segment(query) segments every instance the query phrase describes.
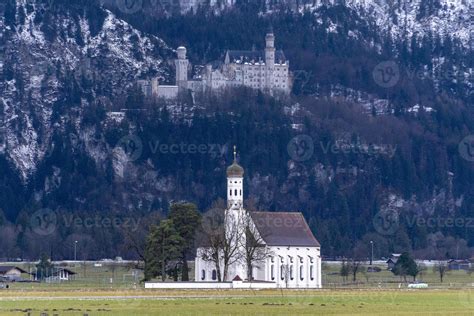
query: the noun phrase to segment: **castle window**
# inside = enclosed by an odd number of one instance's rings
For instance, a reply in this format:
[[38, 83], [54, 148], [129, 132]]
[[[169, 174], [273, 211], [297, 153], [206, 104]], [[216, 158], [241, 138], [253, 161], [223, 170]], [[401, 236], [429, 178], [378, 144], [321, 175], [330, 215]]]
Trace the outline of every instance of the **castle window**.
[[217, 280], [217, 272], [214, 268], [214, 270], [212, 270], [212, 280]]
[[201, 272], [201, 280], [205, 280], [206, 276], [206, 274], [204, 268]]

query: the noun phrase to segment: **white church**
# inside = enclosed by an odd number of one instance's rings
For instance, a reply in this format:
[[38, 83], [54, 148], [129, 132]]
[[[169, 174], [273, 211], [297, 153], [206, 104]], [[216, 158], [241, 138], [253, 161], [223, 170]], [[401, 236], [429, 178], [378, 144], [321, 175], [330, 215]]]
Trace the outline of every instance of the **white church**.
[[[229, 267], [227, 277], [223, 282], [238, 281], [250, 283], [259, 283], [268, 284], [270, 288], [321, 288], [321, 264], [320, 245], [311, 231], [302, 213], [298, 212], [247, 212], [244, 207], [244, 192], [243, 183], [244, 169], [236, 162], [234, 150], [234, 163], [227, 168], [227, 207], [225, 215], [226, 238], [231, 238], [231, 242], [238, 244], [238, 252], [245, 253], [246, 235], [246, 227], [250, 227], [251, 232], [260, 245], [259, 251], [262, 254], [257, 262], [252, 263], [251, 280], [247, 278], [247, 261], [243, 259], [235, 262]], [[197, 248], [195, 264], [195, 282], [217, 282], [216, 262], [208, 259], [209, 250], [206, 246]], [[223, 275], [223, 263], [220, 262], [221, 275]], [[228, 231], [233, 231], [232, 237]], [[241, 259], [246, 257], [242, 254]]]
[[151, 97], [169, 99], [175, 99], [180, 92], [185, 92], [189, 91], [193, 93], [211, 90], [217, 91], [220, 89], [244, 86], [274, 94], [278, 93], [289, 94], [291, 90], [291, 82], [289, 72], [289, 62], [286, 58], [284, 52], [275, 48], [275, 36], [271, 30], [266, 34], [265, 41], [266, 46], [264, 50], [252, 50], [248, 51], [240, 50], [228, 50], [225, 54], [223, 60], [214, 61], [202, 67], [202, 70], [191, 79], [187, 78], [191, 67], [187, 56], [187, 51], [185, 47], [181, 46], [177, 48], [177, 59], [175, 60], [176, 76], [176, 85], [159, 85], [159, 78], [154, 78], [150, 80], [140, 80], [137, 82], [146, 97]]

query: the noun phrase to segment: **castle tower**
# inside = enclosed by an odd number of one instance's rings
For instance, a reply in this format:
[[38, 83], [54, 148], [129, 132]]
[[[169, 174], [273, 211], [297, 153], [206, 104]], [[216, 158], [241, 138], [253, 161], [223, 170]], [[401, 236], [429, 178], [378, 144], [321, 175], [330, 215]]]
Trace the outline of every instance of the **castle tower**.
[[236, 158], [236, 148], [234, 145], [234, 160], [232, 164], [227, 169], [227, 203], [228, 209], [239, 209], [243, 208], [243, 181], [244, 169], [237, 163]]
[[187, 54], [186, 48], [182, 46], [181, 46], [177, 48], [177, 57], [179, 57], [175, 60], [176, 74], [176, 85], [177, 85], [179, 89], [186, 89], [187, 87], [188, 75], [188, 69], [189, 61], [186, 57], [186, 52]]
[[265, 52], [265, 75], [266, 85], [265, 85], [267, 89], [271, 90], [273, 86], [273, 76], [275, 60], [275, 48], [274, 43], [275, 39], [272, 28], [270, 29], [265, 38], [266, 43]]

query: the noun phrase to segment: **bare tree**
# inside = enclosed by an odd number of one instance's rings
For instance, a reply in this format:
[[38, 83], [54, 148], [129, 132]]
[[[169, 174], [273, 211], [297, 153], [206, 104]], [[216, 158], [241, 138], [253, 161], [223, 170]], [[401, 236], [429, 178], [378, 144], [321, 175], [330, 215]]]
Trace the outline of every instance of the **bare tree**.
[[241, 249], [242, 240], [245, 235], [245, 228], [244, 224], [245, 216], [239, 212], [240, 213], [228, 213], [233, 211], [227, 210], [225, 216], [225, 236], [222, 250], [223, 266], [223, 279], [227, 281], [229, 267], [235, 263], [242, 261], [243, 257], [242, 248]]
[[229, 267], [242, 259], [242, 254], [240, 250], [240, 240], [244, 233], [242, 227], [242, 218], [228, 216], [227, 211], [220, 207], [209, 210], [203, 217], [202, 224], [202, 237], [200, 238], [203, 243], [203, 246], [199, 254], [203, 260], [213, 263], [216, 269], [218, 282], [227, 281], [228, 275]]
[[254, 223], [249, 215], [247, 214], [244, 219], [245, 233], [245, 240], [242, 240], [243, 258], [245, 262], [246, 266], [247, 280], [251, 281], [253, 278], [252, 272], [253, 268], [257, 267], [267, 259], [271, 254], [270, 250], [266, 246], [263, 238], [256, 228]]
[[291, 272], [290, 269], [291, 269], [290, 265], [286, 264], [282, 264], [281, 267], [281, 278], [282, 276], [285, 282], [285, 287], [288, 288], [289, 283], [291, 275], [290, 276]]
[[433, 270], [434, 272], [439, 274], [441, 284], [443, 281], [445, 275], [448, 271], [448, 267], [446, 263], [447, 262], [440, 261], [434, 265]]
[[225, 238], [224, 223], [224, 218], [220, 209], [212, 209], [204, 215], [202, 222], [202, 229], [197, 239], [201, 241], [201, 247], [199, 250], [198, 255], [205, 261], [213, 263], [216, 269], [218, 282], [222, 282], [221, 265], [222, 260], [221, 256]]
[[350, 266], [348, 262], [347, 262], [345, 258], [344, 258], [341, 263], [340, 274], [343, 279], [343, 282], [347, 282], [347, 279], [350, 273]]
[[352, 280], [354, 283], [357, 279], [357, 274], [358, 272], [362, 272], [364, 268], [362, 265], [362, 261], [356, 259], [352, 259], [352, 260], [349, 266], [350, 273], [352, 274]]

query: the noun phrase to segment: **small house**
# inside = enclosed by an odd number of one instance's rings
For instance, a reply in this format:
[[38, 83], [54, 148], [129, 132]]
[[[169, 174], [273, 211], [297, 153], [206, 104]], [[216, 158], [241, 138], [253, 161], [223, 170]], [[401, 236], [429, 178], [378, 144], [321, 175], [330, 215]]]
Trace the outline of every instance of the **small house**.
[[470, 260], [464, 259], [452, 259], [447, 261], [449, 270], [469, 270], [471, 266], [471, 264]]
[[0, 278], [6, 281], [18, 281], [22, 279], [21, 276], [23, 274], [28, 274], [28, 272], [18, 267], [14, 266], [0, 266]]
[[392, 254], [390, 258], [386, 261], [387, 265], [387, 269], [391, 271], [395, 266], [399, 259], [401, 254]]
[[[75, 275], [77, 273], [73, 271], [66, 268], [60, 267], [54, 267], [49, 271], [45, 271], [45, 276], [44, 281], [48, 283], [67, 281], [73, 280]], [[38, 272], [37, 272], [33, 274], [34, 276], [34, 280], [38, 282], [41, 278]]]

